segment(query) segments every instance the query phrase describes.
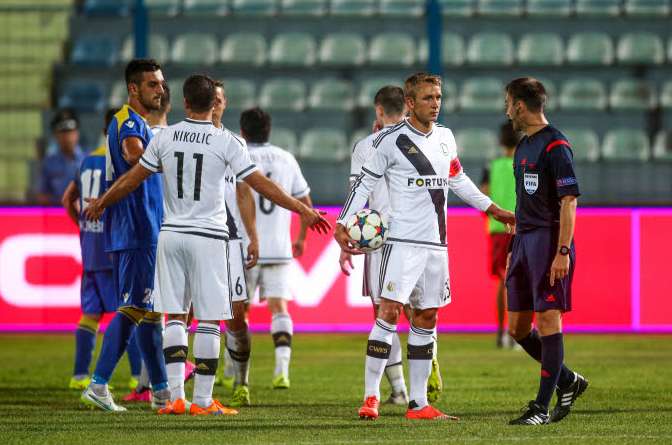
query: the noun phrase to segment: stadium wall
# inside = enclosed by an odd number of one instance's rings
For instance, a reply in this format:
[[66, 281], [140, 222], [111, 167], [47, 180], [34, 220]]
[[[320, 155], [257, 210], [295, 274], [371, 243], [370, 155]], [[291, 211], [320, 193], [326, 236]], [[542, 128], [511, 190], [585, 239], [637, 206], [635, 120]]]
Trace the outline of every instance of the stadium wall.
[[[672, 208], [583, 208], [578, 211], [576, 237], [578, 256], [573, 298], [574, 310], [565, 317], [565, 330], [576, 332], [672, 333], [672, 282], [669, 278], [669, 253], [672, 249]], [[79, 318], [79, 286], [81, 275], [81, 261], [77, 229], [61, 209], [27, 208], [0, 208], [0, 331], [73, 331]], [[357, 262], [355, 272], [349, 279], [341, 274], [338, 264], [339, 249], [330, 236], [321, 236], [310, 233], [305, 255], [293, 264], [294, 301], [290, 304], [297, 331], [336, 332], [364, 332], [370, 329], [371, 309], [369, 300], [360, 296], [362, 263]], [[448, 224], [451, 282], [453, 303], [441, 310], [439, 330], [447, 332], [490, 332], [495, 330], [495, 282], [488, 274], [488, 242], [485, 219], [475, 211], [452, 207], [448, 212]], [[252, 328], [259, 331], [268, 330], [270, 320], [268, 312], [255, 305], [250, 316]], [[328, 208], [328, 217], [334, 222], [338, 208]]]

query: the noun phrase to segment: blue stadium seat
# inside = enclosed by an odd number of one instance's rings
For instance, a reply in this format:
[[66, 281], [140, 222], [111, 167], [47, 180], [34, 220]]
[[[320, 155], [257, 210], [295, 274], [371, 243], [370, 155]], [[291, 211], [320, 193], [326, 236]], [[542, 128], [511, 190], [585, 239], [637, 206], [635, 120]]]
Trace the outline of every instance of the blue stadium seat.
[[320, 64], [326, 65], [343, 66], [341, 65], [360, 66], [366, 61], [366, 43], [363, 38], [359, 34], [342, 32], [327, 35], [322, 42], [319, 53]]
[[146, 7], [150, 14], [170, 16], [175, 16], [180, 12], [181, 0], [144, 0]]
[[330, 162], [336, 161], [337, 162], [346, 160], [350, 152], [345, 134], [342, 131], [330, 128], [314, 128], [306, 131], [302, 136], [300, 151], [300, 158]]
[[472, 77], [465, 81], [462, 86], [462, 90], [460, 98], [460, 109], [467, 111], [475, 111], [480, 112], [495, 111], [504, 112], [504, 86], [501, 80], [497, 78], [485, 77]]
[[498, 144], [496, 134], [492, 130], [485, 128], [464, 128], [456, 132], [456, 141], [459, 158], [463, 160], [475, 160], [484, 161], [491, 158], [495, 155]]
[[573, 10], [572, 8], [573, 4], [572, 0], [528, 0], [526, 11], [529, 16], [538, 17], [536, 16], [559, 17], [566, 17], [570, 15]]
[[71, 55], [71, 62], [78, 65], [101, 67], [107, 67], [116, 64], [119, 60], [120, 53], [119, 44], [115, 37], [107, 36], [80, 36], [74, 45]]
[[227, 100], [227, 108], [231, 110], [242, 110], [250, 108], [254, 106], [256, 102], [256, 95], [255, 86], [252, 81], [245, 79], [226, 79], [223, 81], [225, 93]]
[[129, 15], [131, 11], [131, 0], [88, 0], [84, 3], [83, 12], [85, 15], [96, 16], [111, 16], [109, 15], [125, 16]]
[[475, 11], [475, 4], [474, 0], [438, 0], [441, 7], [442, 13], [443, 16], [454, 17], [469, 17], [474, 15]]
[[618, 16], [621, 11], [621, 0], [576, 0], [576, 11], [577, 15], [600, 16]]
[[58, 100], [58, 106], [62, 108], [67, 107], [73, 108], [80, 112], [102, 112], [106, 105], [106, 97], [103, 86], [97, 82], [81, 80], [67, 82], [63, 88]]
[[573, 110], [603, 110], [607, 108], [608, 98], [606, 88], [603, 83], [596, 79], [588, 78], [575, 78], [566, 81], [562, 86], [560, 97], [560, 105], [562, 109]]
[[[148, 56], [160, 61], [164, 61], [168, 60], [170, 54], [168, 41], [165, 36], [158, 34], [149, 34], [149, 51]], [[134, 36], [128, 36], [124, 41], [121, 52], [121, 59], [124, 61], [130, 61], [134, 56]]]
[[567, 61], [572, 64], [579, 65], [609, 65], [613, 63], [614, 59], [614, 51], [613, 44], [610, 37], [606, 33], [598, 32], [583, 32], [572, 35], [569, 40], [567, 46]]
[[514, 55], [514, 48], [512, 40], [508, 34], [496, 32], [484, 32], [475, 34], [470, 40], [467, 51], [467, 59], [470, 64], [479, 65], [503, 66], [513, 64]]
[[[452, 32], [444, 31], [442, 35], [442, 42], [441, 46], [442, 58], [442, 64], [445, 66], [460, 66], [464, 64], [465, 56], [465, 46], [464, 41], [461, 35]], [[427, 39], [423, 38], [420, 43], [419, 52], [419, 62], [426, 63], [428, 59], [428, 44]]]
[[295, 79], [285, 78], [283, 79], [273, 79], [266, 82], [262, 87], [259, 100], [261, 106], [270, 110], [297, 111], [302, 111], [306, 105], [306, 86], [302, 81]]
[[567, 128], [562, 131], [569, 141], [573, 154], [574, 161], [588, 161], [593, 162], [599, 160], [600, 152], [599, 139], [596, 133], [591, 128]]
[[220, 59], [222, 62], [227, 63], [256, 66], [262, 66], [266, 61], [267, 45], [266, 40], [262, 34], [251, 32], [241, 32], [229, 35], [223, 43], [221, 48]]
[[521, 0], [478, 0], [478, 4], [477, 9], [479, 14], [483, 16], [518, 16], [522, 14], [523, 10]]
[[214, 34], [204, 33], [186, 33], [177, 36], [174, 41], [171, 57], [173, 62], [185, 64], [195, 64], [211, 65], [215, 63], [218, 55], [218, 51], [216, 38]]
[[645, 110], [654, 108], [657, 103], [657, 97], [653, 86], [647, 82], [630, 79], [622, 79], [613, 84], [610, 96], [610, 103], [612, 110]]
[[272, 65], [281, 66], [310, 66], [314, 65], [317, 54], [317, 45], [312, 34], [301, 32], [289, 32], [276, 35], [271, 44], [269, 52], [269, 60]]
[[315, 83], [312, 88], [309, 99], [311, 109], [322, 110], [351, 111], [354, 107], [355, 103], [355, 97], [353, 88], [350, 82], [343, 80], [332, 78], [323, 79]]
[[648, 161], [650, 154], [650, 144], [649, 139], [643, 131], [638, 129], [622, 128], [609, 130], [606, 134], [603, 142], [602, 151], [602, 156], [605, 160], [612, 161]]
[[409, 66], [416, 62], [416, 46], [413, 37], [409, 34], [398, 32], [387, 32], [376, 35], [371, 41], [369, 51], [369, 60], [372, 65], [382, 65]]
[[241, 15], [273, 15], [277, 13], [277, 7], [276, 0], [233, 0], [231, 1], [233, 13]]

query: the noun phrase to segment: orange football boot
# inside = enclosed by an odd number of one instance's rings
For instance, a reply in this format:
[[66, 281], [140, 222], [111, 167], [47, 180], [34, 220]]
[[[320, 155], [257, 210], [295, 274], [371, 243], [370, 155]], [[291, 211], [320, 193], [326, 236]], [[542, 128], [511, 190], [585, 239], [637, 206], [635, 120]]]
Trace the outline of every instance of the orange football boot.
[[363, 406], [359, 409], [358, 414], [360, 419], [369, 420], [376, 420], [379, 416], [378, 408], [380, 401], [374, 396], [369, 396], [365, 401]]
[[168, 402], [167, 406], [158, 410], [158, 414], [163, 415], [184, 415], [188, 410], [188, 404], [185, 399], [178, 399], [172, 402]]
[[201, 407], [193, 403], [191, 405], [190, 410], [190, 414], [195, 416], [206, 415], [236, 415], [239, 413], [237, 410], [223, 406], [219, 401], [213, 399], [211, 405], [206, 408]]
[[435, 408], [430, 405], [427, 405], [420, 410], [416, 410], [409, 408], [406, 413], [406, 419], [434, 420], [459, 420], [459, 418], [454, 416], [448, 415]]

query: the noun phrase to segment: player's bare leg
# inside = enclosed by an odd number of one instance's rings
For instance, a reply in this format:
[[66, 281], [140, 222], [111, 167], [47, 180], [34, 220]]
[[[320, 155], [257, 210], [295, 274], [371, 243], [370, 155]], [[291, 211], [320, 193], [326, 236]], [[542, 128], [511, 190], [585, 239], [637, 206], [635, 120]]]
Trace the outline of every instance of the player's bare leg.
[[230, 402], [230, 406], [235, 407], [246, 406], [250, 406], [250, 397], [248, 380], [251, 345], [251, 335], [248, 328], [247, 317], [247, 303], [243, 301], [237, 301], [233, 303], [233, 319], [226, 321], [227, 329], [225, 343], [226, 349], [229, 353], [229, 360], [232, 366], [234, 380], [233, 387], [234, 391]]
[[267, 297], [268, 308], [272, 315], [271, 328], [271, 333], [275, 347], [275, 367], [273, 381], [273, 388], [278, 389], [286, 389], [290, 387], [289, 374], [289, 367], [291, 356], [291, 345], [293, 333], [293, 325], [291, 317], [287, 309], [287, 304], [284, 299], [276, 297]]

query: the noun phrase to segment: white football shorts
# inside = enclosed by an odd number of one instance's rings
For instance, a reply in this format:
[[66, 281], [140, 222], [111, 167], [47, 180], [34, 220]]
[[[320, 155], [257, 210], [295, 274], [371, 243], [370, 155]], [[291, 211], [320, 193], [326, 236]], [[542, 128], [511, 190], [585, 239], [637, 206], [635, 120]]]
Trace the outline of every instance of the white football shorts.
[[227, 241], [195, 235], [165, 231], [160, 231], [157, 250], [157, 271], [159, 292], [155, 304], [155, 311], [170, 314], [187, 314], [192, 304], [195, 318], [199, 320], [228, 320], [232, 318], [229, 263], [229, 247]]
[[380, 284], [379, 286], [380, 269], [383, 249], [381, 248], [372, 252], [365, 254], [364, 258], [363, 277], [362, 295], [371, 298], [374, 304], [378, 304], [380, 295]]
[[259, 287], [259, 295], [261, 302], [270, 297], [279, 298], [286, 300], [291, 300], [293, 299], [289, 284], [291, 267], [291, 263], [280, 263], [276, 264], [258, 264], [253, 268], [245, 271], [245, 275], [248, 288], [248, 295], [253, 296]]
[[229, 263], [231, 278], [232, 301], [235, 302], [244, 301], [248, 301], [248, 292], [245, 275], [245, 256], [243, 248], [243, 240], [239, 239], [229, 241]]
[[412, 308], [419, 309], [440, 308], [450, 303], [451, 299], [447, 249], [437, 250], [424, 247], [396, 243], [383, 245], [379, 278], [380, 296], [403, 304], [409, 303]]

